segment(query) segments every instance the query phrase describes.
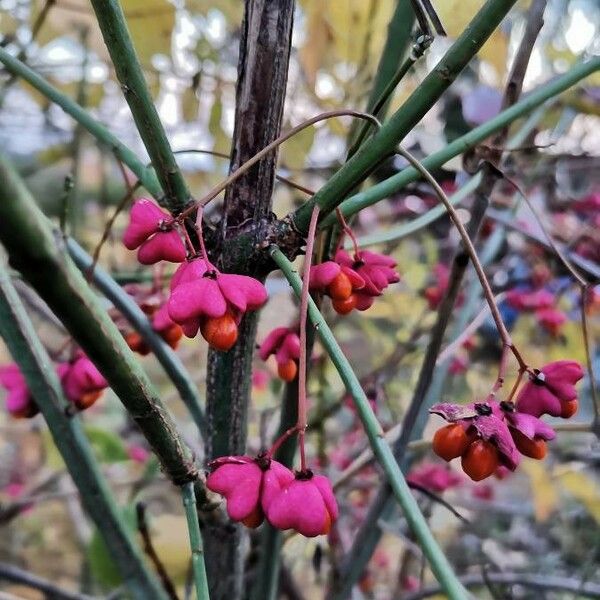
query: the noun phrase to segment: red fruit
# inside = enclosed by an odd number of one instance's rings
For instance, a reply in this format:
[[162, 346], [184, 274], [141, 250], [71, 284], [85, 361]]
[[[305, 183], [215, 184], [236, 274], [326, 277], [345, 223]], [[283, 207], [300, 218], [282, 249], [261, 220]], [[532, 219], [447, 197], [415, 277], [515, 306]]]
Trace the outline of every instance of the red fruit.
[[297, 372], [297, 367], [296, 363], [293, 359], [289, 359], [284, 363], [278, 364], [278, 373], [279, 377], [285, 381], [290, 382], [294, 380], [296, 376]]
[[173, 324], [167, 329], [161, 332], [161, 336], [167, 343], [170, 346], [174, 349], [176, 349], [183, 335], [183, 330], [179, 324]]
[[98, 391], [93, 391], [84, 394], [74, 402], [79, 410], [84, 410], [88, 408], [94, 404], [98, 400], [102, 394], [102, 390]]
[[542, 460], [547, 455], [547, 446], [545, 441], [540, 438], [534, 438], [533, 440], [524, 435], [521, 431], [511, 428], [511, 435], [519, 452], [525, 456], [538, 460]]
[[352, 285], [349, 278], [342, 272], [340, 272], [331, 283], [328, 287], [328, 292], [332, 299], [339, 300], [346, 300], [352, 295]]
[[141, 309], [148, 317], [150, 317], [156, 312], [157, 308], [156, 302], [143, 302], [139, 305]]
[[372, 594], [375, 587], [375, 580], [371, 572], [366, 572], [358, 582], [358, 586], [363, 594]]
[[131, 350], [140, 354], [144, 356], [150, 353], [150, 349], [149, 347], [138, 332], [133, 331], [129, 333], [124, 337], [126, 341]]
[[443, 291], [440, 287], [436, 286], [430, 286], [424, 290], [424, 295], [428, 302], [430, 309], [434, 310], [438, 306], [442, 299]]
[[13, 411], [10, 413], [13, 418], [18, 419], [27, 419], [32, 418], [40, 412], [38, 407], [33, 402], [29, 402], [23, 409], [17, 411]]
[[344, 315], [349, 313], [356, 307], [357, 301], [356, 297], [353, 293], [348, 299], [342, 300], [332, 299], [332, 305], [335, 311], [339, 314]]
[[470, 444], [466, 451], [462, 456], [461, 463], [464, 472], [474, 481], [480, 481], [493, 474], [499, 465], [499, 455], [497, 449], [490, 442], [483, 440], [476, 440]]
[[249, 515], [242, 520], [242, 522], [245, 526], [249, 528], [254, 529], [261, 525], [264, 519], [264, 514], [259, 504]]
[[228, 351], [236, 342], [238, 334], [238, 330], [236, 322], [231, 314], [227, 313], [221, 317], [206, 319], [201, 326], [201, 333], [212, 348], [221, 351]]
[[448, 462], [460, 456], [465, 452], [469, 445], [471, 440], [461, 425], [457, 423], [452, 423], [437, 430], [433, 439], [433, 449], [436, 454]]
[[575, 415], [578, 409], [578, 401], [575, 399], [562, 403], [562, 410], [560, 416], [562, 418], [567, 419]]

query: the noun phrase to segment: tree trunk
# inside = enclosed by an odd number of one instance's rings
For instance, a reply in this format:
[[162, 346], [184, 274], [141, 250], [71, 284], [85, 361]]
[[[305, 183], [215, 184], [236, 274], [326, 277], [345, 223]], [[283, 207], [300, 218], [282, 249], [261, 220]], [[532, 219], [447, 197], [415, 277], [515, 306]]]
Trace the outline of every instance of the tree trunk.
[[[236, 97], [236, 116], [231, 161], [232, 172], [279, 135], [285, 97], [295, 0], [246, 0], [241, 36]], [[245, 452], [252, 357], [255, 345], [257, 313], [245, 315], [240, 326], [238, 342], [228, 353], [209, 351], [207, 382], [207, 413], [210, 435], [206, 442], [207, 458]], [[249, 252], [248, 240], [258, 243], [270, 216], [275, 172], [276, 152], [262, 160], [228, 188], [225, 197], [224, 214], [220, 229], [221, 267], [224, 271], [244, 263], [244, 253]], [[239, 525], [207, 526], [205, 532], [207, 568], [212, 600], [236, 600], [242, 597], [245, 538]], [[247, 271], [247, 274], [256, 276], [261, 274]]]

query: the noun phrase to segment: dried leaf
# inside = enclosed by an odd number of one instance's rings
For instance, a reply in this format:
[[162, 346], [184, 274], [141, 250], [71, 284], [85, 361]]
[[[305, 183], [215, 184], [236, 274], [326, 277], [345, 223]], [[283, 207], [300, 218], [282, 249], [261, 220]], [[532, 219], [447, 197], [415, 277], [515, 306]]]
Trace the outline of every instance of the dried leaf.
[[547, 470], [544, 462], [530, 459], [524, 459], [521, 463], [521, 467], [530, 479], [530, 486], [535, 517], [537, 521], [542, 522], [546, 521], [553, 513], [557, 508], [559, 501], [559, 496], [555, 484]]

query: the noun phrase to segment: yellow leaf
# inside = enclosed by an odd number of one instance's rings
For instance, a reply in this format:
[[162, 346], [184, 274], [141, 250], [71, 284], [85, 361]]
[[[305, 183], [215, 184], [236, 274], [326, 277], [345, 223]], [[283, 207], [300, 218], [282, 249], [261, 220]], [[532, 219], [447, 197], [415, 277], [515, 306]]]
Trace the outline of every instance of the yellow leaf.
[[316, 75], [324, 59], [328, 55], [327, 48], [332, 36], [329, 26], [324, 17], [325, 4], [324, 0], [312, 0], [303, 3], [307, 14], [306, 37], [305, 43], [300, 49], [299, 54], [300, 62], [303, 68], [309, 86], [314, 89], [316, 79]]
[[329, 24], [332, 33], [334, 50], [337, 58], [345, 62], [360, 63], [366, 51], [365, 46], [369, 39], [369, 32], [371, 28], [371, 19], [374, 14], [377, 3], [372, 0], [351, 0], [341, 1], [327, 2], [324, 17]]
[[169, 574], [176, 582], [184, 580], [189, 566], [190, 554], [189, 546], [187, 542], [188, 536], [186, 521], [184, 517], [175, 515], [163, 514], [152, 518], [149, 523], [153, 544], [158, 555], [165, 568]]
[[185, 0], [185, 7], [193, 14], [198, 14], [207, 15], [209, 11], [217, 10], [223, 14], [230, 26], [237, 28], [243, 17], [244, 3], [239, 0], [219, 0], [218, 3], [213, 0]]
[[[482, 8], [485, 0], [432, 0], [435, 8], [449, 36], [455, 38], [462, 33], [475, 14]], [[506, 61], [508, 45], [508, 40], [503, 32], [497, 29], [490, 37], [478, 54], [480, 58], [494, 66], [500, 77], [506, 72]]]
[[18, 24], [17, 20], [8, 12], [2, 12], [0, 15], [0, 35], [2, 36], [13, 35], [16, 31]]
[[537, 521], [543, 522], [549, 518], [552, 513], [556, 510], [559, 499], [555, 484], [547, 471], [544, 462], [528, 459], [524, 459], [520, 467], [529, 477], [535, 516]]
[[[175, 23], [175, 7], [167, 0], [122, 0], [121, 4], [135, 48], [141, 63], [145, 66], [149, 65], [153, 55], [161, 53], [171, 55], [171, 36]], [[89, 47], [105, 59], [109, 56], [99, 30], [96, 18], [88, 0], [71, 0], [68, 5], [55, 4], [50, 11], [38, 37], [38, 41], [43, 44], [63, 34], [70, 35], [80, 27], [87, 27], [89, 31], [88, 40]], [[44, 0], [38, 0], [32, 14], [33, 22], [44, 4]]]
[[281, 152], [282, 163], [288, 168], [295, 169], [300, 169], [305, 166], [306, 157], [312, 147], [315, 135], [315, 131], [314, 127], [308, 127], [291, 138], [282, 145]]
[[184, 121], [189, 122], [195, 121], [198, 117], [199, 103], [195, 90], [191, 87], [186, 87], [181, 96], [182, 113]]
[[584, 505], [590, 514], [596, 521], [600, 523], [600, 486], [597, 481], [587, 476], [584, 472], [572, 470], [559, 475], [558, 478], [564, 488], [574, 497]]

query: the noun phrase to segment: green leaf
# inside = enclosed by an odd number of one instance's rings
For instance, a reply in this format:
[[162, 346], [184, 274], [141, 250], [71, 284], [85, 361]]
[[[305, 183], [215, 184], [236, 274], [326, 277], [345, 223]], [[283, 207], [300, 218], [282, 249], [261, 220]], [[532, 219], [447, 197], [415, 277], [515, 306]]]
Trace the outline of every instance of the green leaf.
[[[87, 549], [87, 558], [92, 575], [104, 589], [110, 589], [119, 586], [122, 582], [122, 578], [98, 530], [95, 530]], [[134, 505], [129, 505], [120, 509], [121, 516], [126, 526], [134, 536], [137, 532], [137, 519]]]
[[124, 444], [119, 436], [104, 429], [92, 426], [85, 426], [84, 430], [92, 446], [94, 453], [101, 462], [108, 463], [122, 462], [128, 459], [128, 454]]

